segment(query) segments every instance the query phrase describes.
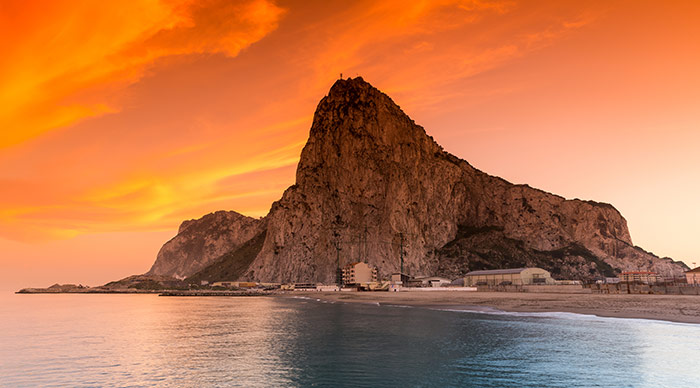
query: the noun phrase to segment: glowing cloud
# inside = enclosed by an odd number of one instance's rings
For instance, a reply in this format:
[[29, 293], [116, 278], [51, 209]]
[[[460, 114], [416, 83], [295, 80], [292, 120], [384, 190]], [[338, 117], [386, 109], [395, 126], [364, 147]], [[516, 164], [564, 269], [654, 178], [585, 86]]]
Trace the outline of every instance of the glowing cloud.
[[214, 0], [202, 1], [169, 1], [139, 0], [120, 2], [88, 1], [88, 2], [52, 1], [42, 2], [8, 1], [0, 5], [0, 35], [4, 37], [0, 44], [4, 59], [0, 63], [0, 132], [0, 148], [19, 143], [51, 130], [69, 125], [85, 118], [119, 110], [117, 100], [123, 88], [139, 79], [147, 68], [158, 59], [174, 55], [216, 53], [234, 56], [275, 29], [284, 11], [269, 1], [263, 0], [239, 1]]

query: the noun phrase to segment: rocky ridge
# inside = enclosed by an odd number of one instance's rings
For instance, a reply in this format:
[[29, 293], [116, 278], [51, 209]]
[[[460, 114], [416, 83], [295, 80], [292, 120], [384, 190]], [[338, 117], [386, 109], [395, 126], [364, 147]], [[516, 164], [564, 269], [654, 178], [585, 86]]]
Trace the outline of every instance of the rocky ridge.
[[[212, 222], [203, 219], [184, 222], [178, 235], [163, 247], [150, 273], [189, 276], [204, 269], [255, 236], [261, 241], [245, 249], [245, 262], [235, 264], [239, 269], [227, 274], [246, 280], [287, 282], [291, 281], [334, 282], [336, 266], [355, 261], [367, 261], [385, 275], [399, 270], [401, 246], [404, 251], [406, 272], [415, 275], [439, 275], [455, 277], [471, 270], [520, 266], [540, 266], [561, 278], [587, 279], [626, 270], [650, 269], [669, 275], [679, 275], [686, 268], [684, 264], [657, 257], [633, 245], [625, 219], [612, 205], [575, 199], [571, 200], [523, 185], [516, 185], [485, 173], [445, 151], [417, 125], [387, 96], [359, 78], [338, 80], [317, 107], [307, 143], [302, 152], [296, 175], [296, 184], [287, 189], [262, 221], [238, 215]], [[217, 272], [208, 271], [212, 281]], [[227, 255], [229, 261], [239, 255]]]
[[233, 211], [218, 211], [194, 220], [185, 220], [179, 227], [178, 234], [161, 248], [153, 265], [147, 274], [173, 277], [179, 279], [183, 279], [192, 274], [201, 270], [223, 255], [237, 248], [264, 230], [264, 224], [262, 220], [245, 216]]

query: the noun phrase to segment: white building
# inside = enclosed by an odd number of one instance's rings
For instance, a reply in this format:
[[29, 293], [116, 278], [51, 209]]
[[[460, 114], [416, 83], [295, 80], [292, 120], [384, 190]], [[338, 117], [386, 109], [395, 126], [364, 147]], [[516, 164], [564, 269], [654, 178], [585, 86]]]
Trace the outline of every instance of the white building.
[[343, 285], [358, 285], [377, 282], [377, 268], [369, 265], [369, 264], [362, 262], [355, 262], [344, 267], [342, 271], [343, 281]]
[[496, 270], [485, 270], [473, 271], [466, 274], [464, 280], [464, 286], [487, 286], [510, 285], [552, 285], [556, 283], [548, 271], [540, 268], [533, 268], [498, 269]]
[[686, 279], [688, 284], [693, 285], [700, 285], [700, 267], [697, 267], [693, 269], [686, 272], [685, 273]]
[[442, 287], [450, 285], [452, 281], [449, 279], [444, 278], [440, 277], [423, 277], [421, 278], [417, 278], [422, 281], [422, 286], [425, 287]]

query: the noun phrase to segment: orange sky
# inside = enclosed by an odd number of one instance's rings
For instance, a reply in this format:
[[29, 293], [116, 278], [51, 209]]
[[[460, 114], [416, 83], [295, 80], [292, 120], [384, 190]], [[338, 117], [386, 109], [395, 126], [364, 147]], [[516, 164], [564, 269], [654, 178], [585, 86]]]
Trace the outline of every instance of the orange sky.
[[180, 221], [223, 208], [261, 217], [294, 179], [295, 164], [309, 131], [313, 109], [340, 73], [361, 76], [388, 94], [449, 151], [492, 174], [564, 195], [613, 203], [627, 219], [635, 243], [659, 255], [685, 260], [689, 265], [700, 257], [695, 234], [700, 226], [700, 110], [700, 2], [578, 1], [317, 1], [137, 0], [129, 1], [0, 1], [0, 241], [1, 288], [50, 285], [53, 281], [97, 284], [149, 269], [162, 242], [173, 236]]

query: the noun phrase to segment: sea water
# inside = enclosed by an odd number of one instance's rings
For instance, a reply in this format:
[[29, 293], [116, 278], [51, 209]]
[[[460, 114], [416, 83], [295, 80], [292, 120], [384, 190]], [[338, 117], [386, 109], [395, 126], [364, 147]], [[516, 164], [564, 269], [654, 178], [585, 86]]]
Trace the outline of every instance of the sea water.
[[448, 311], [435, 309], [321, 302], [315, 299], [276, 297], [161, 297], [152, 295], [5, 295], [0, 298], [0, 387], [431, 387], [700, 387], [700, 325], [631, 319], [604, 318], [573, 314], [506, 314], [495, 311]]

